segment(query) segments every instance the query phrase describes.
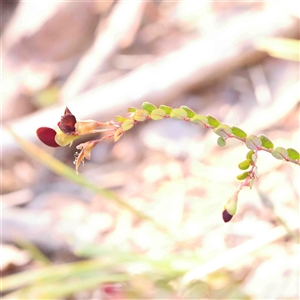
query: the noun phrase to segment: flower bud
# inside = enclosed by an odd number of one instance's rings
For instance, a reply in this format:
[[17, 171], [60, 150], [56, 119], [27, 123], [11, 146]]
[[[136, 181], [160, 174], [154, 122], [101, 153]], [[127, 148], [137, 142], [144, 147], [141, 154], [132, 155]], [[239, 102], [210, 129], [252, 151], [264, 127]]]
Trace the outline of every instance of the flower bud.
[[75, 125], [75, 129], [77, 134], [79, 135], [83, 135], [87, 134], [94, 133], [97, 127], [98, 128], [99, 126], [103, 126], [103, 123], [98, 122], [93, 120], [88, 120], [84, 121], [78, 121]]
[[233, 196], [229, 199], [224, 207], [223, 213], [222, 214], [224, 222], [229, 222], [235, 214], [237, 210], [238, 195], [239, 191], [239, 190], [235, 192]]

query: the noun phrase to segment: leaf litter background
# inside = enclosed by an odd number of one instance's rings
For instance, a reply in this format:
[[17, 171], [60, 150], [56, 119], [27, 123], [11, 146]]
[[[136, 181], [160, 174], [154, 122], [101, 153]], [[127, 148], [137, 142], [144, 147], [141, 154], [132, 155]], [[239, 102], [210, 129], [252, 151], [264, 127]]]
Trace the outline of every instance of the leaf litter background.
[[[45, 152], [73, 168], [75, 146], [54, 150], [43, 146], [35, 136], [35, 130], [42, 126], [55, 127], [67, 104], [78, 119], [94, 118], [100, 121], [109, 121], [116, 115], [125, 115], [128, 106], [140, 107], [144, 101], [176, 107], [187, 105], [199, 113], [212, 115], [228, 125], [239, 126], [250, 134], [264, 133], [278, 146], [299, 148], [299, 49], [282, 40], [272, 40], [271, 37], [299, 39], [299, 11], [295, 1], [253, 2], [183, 1], [37, 2], [1, 1], [2, 63], [2, 182], [2, 237], [1, 258], [2, 298], [35, 299], [299, 299], [299, 171], [297, 166], [279, 161], [263, 153], [259, 157], [259, 179], [252, 190], [243, 190], [240, 195], [238, 213], [229, 224], [222, 223], [222, 207], [237, 187], [238, 164], [247, 152], [245, 146], [231, 140], [224, 149], [217, 148], [215, 135], [194, 125], [172, 120], [143, 123], [127, 133], [118, 143], [104, 142], [93, 150], [92, 159], [79, 169], [85, 184], [64, 166], [58, 166], [64, 176], [57, 175], [35, 159]], [[117, 205], [103, 188], [109, 190], [131, 206], [152, 217], [165, 230]], [[8, 127], [27, 144], [27, 153], [21, 150], [15, 138], [7, 131]], [[46, 157], [46, 165], [51, 168], [56, 163]], [[32, 142], [39, 147], [30, 148]]]

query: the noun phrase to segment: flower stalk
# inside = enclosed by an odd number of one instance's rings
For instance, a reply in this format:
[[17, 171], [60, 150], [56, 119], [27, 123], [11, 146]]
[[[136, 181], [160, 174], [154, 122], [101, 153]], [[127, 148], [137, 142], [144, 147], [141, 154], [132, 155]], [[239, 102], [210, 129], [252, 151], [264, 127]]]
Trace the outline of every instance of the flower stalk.
[[239, 163], [238, 167], [245, 172], [237, 176], [237, 179], [242, 181], [238, 189], [227, 202], [223, 211], [223, 220], [228, 223], [236, 213], [239, 191], [246, 186], [252, 188], [255, 180], [258, 176], [257, 159], [260, 151], [264, 151], [270, 153], [274, 158], [295, 164], [300, 166], [300, 155], [298, 151], [291, 148], [275, 147], [271, 140], [263, 135], [257, 136], [253, 135], [249, 135], [240, 128], [223, 124], [215, 118], [209, 115], [205, 116], [197, 113], [187, 106], [183, 106], [174, 109], [163, 104], [158, 107], [150, 103], [144, 102], [141, 109], [133, 108], [129, 108], [125, 117], [121, 116], [116, 116], [114, 121], [104, 122], [100, 122], [93, 120], [77, 120], [67, 106], [63, 115], [58, 123], [58, 129], [55, 130], [47, 127], [41, 127], [37, 129], [37, 136], [46, 145], [52, 147], [58, 147], [71, 146], [74, 141], [80, 137], [89, 134], [110, 132], [98, 140], [92, 140], [81, 144], [76, 147], [80, 152], [75, 152], [75, 163], [77, 174], [80, 165], [85, 159], [89, 160], [91, 156], [91, 152], [98, 143], [106, 139], [113, 139], [115, 143], [120, 140], [125, 133], [140, 123], [149, 120], [157, 121], [169, 118], [192, 123], [212, 130], [218, 136], [217, 143], [220, 147], [225, 147], [228, 139], [236, 139], [245, 144], [249, 151], [246, 155], [246, 159]]

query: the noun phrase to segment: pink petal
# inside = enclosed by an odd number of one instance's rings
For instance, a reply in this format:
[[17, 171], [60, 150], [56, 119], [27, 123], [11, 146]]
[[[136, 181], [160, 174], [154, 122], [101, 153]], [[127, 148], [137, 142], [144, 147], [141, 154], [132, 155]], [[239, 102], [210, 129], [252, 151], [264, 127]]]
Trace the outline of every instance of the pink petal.
[[54, 129], [46, 127], [39, 127], [36, 132], [38, 137], [42, 142], [48, 146], [53, 147], [59, 147], [61, 146], [57, 144], [55, 140], [56, 132]]

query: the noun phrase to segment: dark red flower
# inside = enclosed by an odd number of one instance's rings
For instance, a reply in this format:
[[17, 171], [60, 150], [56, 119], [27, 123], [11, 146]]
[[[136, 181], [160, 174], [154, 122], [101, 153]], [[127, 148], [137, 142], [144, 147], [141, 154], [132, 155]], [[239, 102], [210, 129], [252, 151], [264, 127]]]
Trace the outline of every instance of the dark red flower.
[[52, 147], [56, 147], [65, 146], [71, 143], [80, 136], [76, 131], [75, 125], [77, 124], [76, 118], [66, 106], [64, 114], [61, 118], [61, 121], [58, 123], [59, 129], [55, 130], [51, 128], [45, 127], [40, 127], [37, 131], [37, 136], [42, 142], [48, 146]]
[[83, 135], [99, 132], [107, 131], [107, 129], [98, 129], [99, 127], [111, 125], [112, 124], [98, 122], [93, 120], [77, 121], [76, 118], [66, 106], [64, 114], [61, 118], [60, 122], [58, 124], [59, 129], [55, 130], [51, 128], [46, 127], [42, 127], [37, 130], [37, 136], [42, 142], [48, 146], [53, 147], [65, 146], [70, 144], [71, 145], [73, 141]]

